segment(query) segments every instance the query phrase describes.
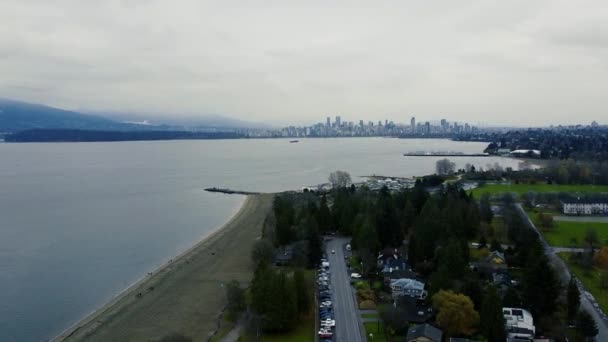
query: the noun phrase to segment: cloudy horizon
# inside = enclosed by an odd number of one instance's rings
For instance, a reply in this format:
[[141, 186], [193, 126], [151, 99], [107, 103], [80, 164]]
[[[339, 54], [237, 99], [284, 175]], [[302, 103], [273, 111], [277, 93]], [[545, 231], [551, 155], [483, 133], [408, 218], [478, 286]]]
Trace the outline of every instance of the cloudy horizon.
[[339, 115], [348, 121], [388, 119], [403, 123], [413, 116], [425, 120], [447, 119], [453, 121], [512, 126], [533, 126], [601, 122], [608, 110], [608, 9], [601, 1], [444, 1], [431, 3], [422, 1], [346, 2], [260, 2], [258, 6], [248, 2], [169, 1], [119, 0], [101, 2], [5, 0], [0, 5], [0, 96], [74, 110], [143, 113], [152, 117], [166, 115], [189, 117], [216, 114], [243, 120], [279, 124], [308, 124]]

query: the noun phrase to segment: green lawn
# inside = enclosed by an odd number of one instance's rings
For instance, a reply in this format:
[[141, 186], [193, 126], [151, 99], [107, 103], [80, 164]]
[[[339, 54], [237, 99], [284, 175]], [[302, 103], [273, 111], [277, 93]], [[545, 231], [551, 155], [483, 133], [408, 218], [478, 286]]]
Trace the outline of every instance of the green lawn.
[[[385, 342], [387, 341], [385, 336], [383, 324], [382, 322], [369, 322], [364, 324], [366, 332], [367, 341], [370, 342]], [[370, 333], [373, 334], [373, 338], [370, 337]]]
[[544, 231], [541, 229], [542, 234], [551, 246], [567, 247], [587, 247], [584, 238], [587, 229], [592, 228], [596, 230], [601, 244], [606, 245], [608, 241], [608, 223], [588, 223], [559, 221], [555, 221], [553, 230]]
[[475, 197], [478, 198], [484, 193], [489, 193], [493, 195], [508, 192], [514, 192], [520, 195], [526, 192], [561, 192], [580, 193], [591, 192], [593, 193], [604, 192], [608, 193], [608, 186], [604, 185], [569, 185], [547, 184], [513, 184], [509, 185], [497, 184], [490, 184], [471, 190]]
[[607, 271], [602, 271], [594, 267], [593, 269], [586, 272], [582, 267], [570, 261], [569, 258], [570, 253], [557, 253], [566, 263], [571, 271], [583, 284], [586, 290], [590, 292], [593, 295], [603, 311], [608, 313], [608, 289], [600, 290], [600, 274]]

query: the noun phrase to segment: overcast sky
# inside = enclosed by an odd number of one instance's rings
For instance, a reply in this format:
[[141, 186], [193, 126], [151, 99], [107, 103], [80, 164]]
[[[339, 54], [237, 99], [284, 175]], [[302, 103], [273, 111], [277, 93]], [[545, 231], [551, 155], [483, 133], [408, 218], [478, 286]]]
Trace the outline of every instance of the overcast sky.
[[105, 1], [0, 0], [0, 96], [72, 109], [182, 115], [219, 114], [241, 119], [281, 124], [322, 122], [325, 116], [341, 115], [343, 120], [392, 120], [403, 123], [414, 115], [420, 120], [446, 119], [479, 123], [527, 126], [557, 123], [608, 123], [608, 4], [604, 1], [511, 0], [507, 1], [372, 1], [356, 2], [312, 1], [159, 1], [141, 0]]

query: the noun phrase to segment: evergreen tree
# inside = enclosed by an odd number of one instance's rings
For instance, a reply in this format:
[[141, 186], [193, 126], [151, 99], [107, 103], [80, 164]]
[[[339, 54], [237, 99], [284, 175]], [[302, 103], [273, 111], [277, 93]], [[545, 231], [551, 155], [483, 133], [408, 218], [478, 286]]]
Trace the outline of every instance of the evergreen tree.
[[472, 280], [467, 280], [462, 287], [461, 292], [470, 298], [473, 302], [476, 310], [480, 310], [483, 302], [483, 290], [481, 287], [480, 282], [476, 279]]
[[568, 285], [567, 292], [567, 313], [568, 321], [570, 322], [574, 321], [579, 310], [580, 304], [580, 293], [577, 285], [575, 281], [574, 277], [571, 277]]
[[576, 320], [576, 326], [579, 334], [583, 336], [585, 339], [589, 340], [597, 335], [599, 331], [596, 323], [592, 316], [585, 310], [581, 310], [578, 314]]
[[416, 254], [416, 261], [421, 262], [426, 260], [430, 260], [434, 257], [438, 239], [441, 235], [445, 222], [442, 218], [439, 209], [435, 200], [432, 199], [427, 201], [417, 219], [415, 224], [416, 244], [415, 248]]
[[324, 233], [329, 231], [331, 226], [331, 213], [327, 203], [327, 200], [326, 195], [323, 195], [321, 199], [319, 208], [318, 213], [317, 221], [319, 225], [320, 231]]
[[506, 339], [504, 318], [502, 310], [502, 305], [501, 300], [496, 290], [493, 286], [490, 286], [484, 299], [483, 302], [480, 315], [480, 325], [482, 333], [488, 340], [488, 342], [502, 342]]
[[506, 292], [503, 299], [503, 305], [506, 307], [521, 307], [522, 303], [521, 297], [516, 289], [512, 287], [509, 287]]
[[376, 208], [376, 228], [378, 233], [378, 237], [381, 247], [385, 247], [389, 246], [392, 247], [401, 245], [402, 237], [401, 232], [390, 192], [386, 186], [385, 186], [380, 190], [378, 202]]
[[239, 281], [233, 280], [226, 285], [227, 306], [226, 307], [228, 313], [233, 319], [236, 318], [239, 313], [244, 310], [246, 305], [245, 298], [245, 291], [240, 286]]
[[533, 264], [526, 269], [524, 276], [524, 297], [525, 301], [532, 309], [533, 316], [542, 316], [549, 315], [556, 311], [557, 307], [557, 302], [561, 292], [559, 279], [555, 271], [548, 262], [546, 255], [541, 255], [535, 261], [528, 259]]
[[411, 201], [408, 199], [403, 209], [401, 222], [402, 232], [403, 235], [407, 234], [409, 230], [413, 225], [416, 217], [416, 212], [414, 207]]
[[322, 243], [318, 228], [318, 226], [313, 218], [310, 219], [311, 223], [308, 228], [308, 260], [310, 268], [315, 268], [320, 265], [320, 260], [323, 254], [322, 249]]
[[493, 213], [491, 207], [490, 199], [490, 195], [488, 193], [484, 193], [481, 198], [480, 201], [479, 208], [480, 216], [482, 220], [489, 224], [492, 222], [493, 217]]
[[412, 233], [409, 238], [408, 247], [407, 254], [408, 252], [408, 261], [409, 265], [413, 267], [418, 261], [417, 258], [417, 254], [416, 247], [417, 243], [416, 242], [416, 238], [414, 233]]
[[251, 287], [252, 303], [252, 307], [256, 313], [262, 317], [264, 331], [273, 332], [283, 332], [292, 329], [297, 318], [297, 306], [296, 291], [294, 281], [281, 272], [278, 273], [268, 267], [261, 266], [256, 272]]
[[450, 278], [454, 279], [461, 278], [464, 273], [467, 266], [467, 262], [464, 255], [463, 250], [457, 240], [450, 240], [445, 246], [440, 248], [437, 250], [436, 263], [440, 269], [444, 268]]
[[288, 217], [284, 216], [279, 216], [276, 221], [275, 232], [278, 245], [284, 245], [289, 244], [292, 240], [293, 235], [293, 231], [289, 221]]

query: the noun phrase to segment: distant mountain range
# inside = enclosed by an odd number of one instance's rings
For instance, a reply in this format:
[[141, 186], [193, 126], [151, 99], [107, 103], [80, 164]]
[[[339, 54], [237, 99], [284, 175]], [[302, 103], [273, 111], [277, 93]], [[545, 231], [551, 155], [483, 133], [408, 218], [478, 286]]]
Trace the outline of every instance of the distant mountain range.
[[35, 129], [59, 129], [82, 130], [119, 131], [160, 131], [164, 130], [173, 131], [179, 130], [206, 131], [228, 131], [240, 128], [263, 128], [268, 126], [260, 124], [222, 117], [217, 115], [200, 117], [182, 118], [174, 118], [170, 117], [149, 119], [142, 114], [100, 113], [86, 113], [64, 110], [40, 104], [35, 104], [0, 98], [0, 132], [18, 132]]

